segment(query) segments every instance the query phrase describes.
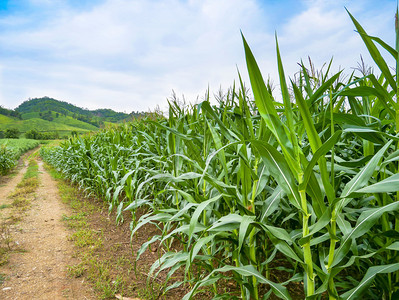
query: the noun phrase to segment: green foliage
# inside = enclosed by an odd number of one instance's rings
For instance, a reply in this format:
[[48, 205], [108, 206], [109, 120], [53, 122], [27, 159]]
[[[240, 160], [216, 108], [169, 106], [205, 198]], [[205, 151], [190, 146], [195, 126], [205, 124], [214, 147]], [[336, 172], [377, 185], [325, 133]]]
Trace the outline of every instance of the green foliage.
[[16, 165], [17, 161], [21, 155], [27, 151], [36, 147], [39, 145], [39, 141], [24, 139], [0, 139], [0, 175], [5, 175], [12, 168]]
[[[31, 99], [23, 103], [15, 110], [8, 110], [0, 107], [0, 132], [4, 132], [0, 136], [0, 138], [5, 137], [5, 131], [8, 129], [17, 129], [21, 133], [28, 133], [28, 137], [31, 138], [30, 130], [35, 130], [43, 136], [39, 139], [51, 139], [67, 136], [73, 131], [81, 133], [85, 133], [89, 131], [97, 131], [101, 125], [111, 122], [118, 122], [132, 117], [131, 115], [115, 112], [109, 109], [103, 109], [92, 111], [79, 108], [71, 104], [46, 97], [42, 98]], [[136, 116], [145, 114], [137, 112], [133, 114]]]
[[18, 139], [20, 134], [19, 130], [16, 128], [8, 128], [10, 129], [6, 129], [4, 135], [5, 138]]
[[21, 117], [20, 113], [14, 110], [7, 109], [2, 107], [1, 105], [0, 107], [0, 115], [8, 116], [11, 117], [19, 119], [21, 119]]
[[[167, 270], [167, 282], [180, 267], [185, 273], [184, 282], [191, 284], [192, 289], [183, 299], [192, 299], [202, 286], [210, 286], [216, 297], [223, 298], [261, 299], [273, 293], [279, 298], [288, 299], [295, 297], [314, 299], [351, 299], [362, 296], [366, 299], [392, 299], [399, 294], [399, 233], [398, 197], [399, 117], [396, 74], [391, 74], [376, 47], [375, 42], [395, 53], [378, 39], [368, 36], [354, 18], [350, 16], [381, 72], [378, 76], [370, 73], [343, 79], [341, 72], [330, 75], [330, 64], [326, 72], [316, 72], [302, 64], [297, 81], [286, 82], [280, 50], [277, 44], [277, 60], [283, 103], [276, 102], [271, 88], [264, 80], [251, 49], [243, 36], [247, 66], [254, 98], [250, 98], [242, 81], [238, 89], [234, 86], [225, 94], [218, 94], [215, 105], [211, 105], [208, 91], [206, 100], [198, 105], [184, 106], [176, 99], [170, 100], [168, 119], [156, 113], [134, 122], [103, 130], [94, 135], [74, 136], [56, 148], [42, 148], [41, 156], [89, 193], [94, 193], [108, 200], [110, 210], [116, 209], [118, 222], [122, 220], [122, 211], [131, 211], [132, 237], [138, 229], [150, 223], [159, 227], [159, 234], [143, 244], [137, 255], [137, 259], [154, 243], [160, 243], [167, 251], [154, 263], [149, 275], [156, 276], [163, 270]], [[216, 283], [221, 280], [235, 281], [238, 291], [223, 292]], [[302, 282], [303, 294], [292, 293], [291, 282]], [[138, 218], [135, 213], [139, 207], [146, 207], [147, 213]], [[179, 252], [172, 248], [174, 241], [179, 241]]]
[[4, 145], [0, 145], [0, 173], [1, 175], [5, 175], [11, 168], [15, 166], [16, 162], [16, 156], [17, 156], [15, 152], [8, 148]]
[[[57, 132], [61, 135], [69, 135], [71, 131], [77, 131], [82, 133], [86, 133], [92, 130], [97, 130], [99, 129], [89, 124], [83, 123], [83, 126], [80, 121], [74, 120], [77, 122], [67, 122], [65, 124], [61, 121], [63, 117], [60, 117], [52, 122], [38, 118], [34, 118], [25, 120], [16, 121], [0, 124], [0, 130], [5, 131], [8, 129], [18, 129], [20, 133], [25, 133], [35, 128], [39, 133], [52, 133]], [[67, 124], [71, 123], [71, 125]]]
[[59, 139], [60, 137], [58, 132], [57, 131], [55, 132], [49, 133], [51, 132], [44, 132], [46, 133], [38, 132], [36, 129], [32, 129], [25, 133], [25, 137], [28, 139], [43, 140], [48, 140]]
[[77, 107], [75, 105], [62, 101], [47, 97], [43, 97], [41, 98], [36, 98], [30, 99], [24, 102], [16, 108], [16, 111], [20, 113], [23, 119], [25, 114], [30, 114], [34, 112], [42, 114], [39, 116], [46, 120], [53, 121], [56, 116], [52, 116], [52, 112], [58, 113], [59, 115], [70, 116], [77, 120], [99, 127], [103, 121], [118, 122], [123, 120], [129, 117], [129, 115], [125, 113], [116, 112], [110, 109], [104, 109], [90, 110]]

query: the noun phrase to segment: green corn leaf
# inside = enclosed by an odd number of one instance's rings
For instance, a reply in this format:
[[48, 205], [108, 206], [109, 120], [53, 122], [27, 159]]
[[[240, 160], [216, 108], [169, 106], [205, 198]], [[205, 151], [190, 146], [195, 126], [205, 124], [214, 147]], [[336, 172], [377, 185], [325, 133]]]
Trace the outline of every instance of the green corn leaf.
[[291, 297], [288, 292], [286, 288], [282, 285], [271, 281], [267, 279], [262, 275], [251, 265], [248, 265], [239, 267], [231, 266], [225, 266], [221, 268], [215, 270], [212, 272], [232, 272], [230, 271], [236, 272], [243, 276], [252, 276], [256, 278], [259, 282], [267, 284], [273, 289], [274, 294], [280, 298], [288, 300], [292, 298]]
[[347, 132], [351, 132], [356, 134], [364, 139], [376, 144], [385, 144], [385, 139], [383, 138], [384, 134], [378, 131], [368, 127], [348, 127], [344, 129], [345, 134]]
[[387, 111], [393, 119], [395, 115], [394, 109], [393, 111], [392, 106], [395, 110], [398, 106], [391, 98], [389, 94], [385, 88], [383, 88], [373, 74], [368, 75], [368, 77], [371, 81], [375, 87], [363, 86], [356, 87], [349, 89], [344, 89], [339, 93], [341, 96], [364, 97], [376, 96]]
[[376, 223], [383, 213], [393, 211], [399, 210], [399, 202], [394, 202], [382, 207], [365, 209], [359, 217], [355, 227], [348, 233], [350, 234], [345, 235], [339, 247], [334, 255], [332, 267], [336, 265], [345, 257], [348, 252], [353, 239], [355, 239], [361, 236], [370, 230], [371, 227]]
[[[274, 236], [275, 235], [271, 232], [266, 228], [265, 227], [266, 232], [267, 232], [269, 237], [275, 248], [286, 256], [300, 263], [303, 263], [303, 259], [300, 258], [297, 254], [288, 244], [285, 239], [280, 239]], [[303, 256], [303, 253], [298, 253], [302, 256]], [[285, 236], [283, 235], [285, 234], [281, 235], [279, 236]], [[295, 246], [295, 244], [292, 245]]]
[[394, 59], [396, 60], [398, 56], [398, 51], [390, 46], [381, 39], [377, 37], [371, 36], [368, 35], [367, 37], [381, 45], [387, 52], [391, 54]]
[[399, 174], [395, 174], [379, 182], [374, 184], [355, 191], [355, 193], [384, 193], [395, 192], [399, 191]]
[[297, 105], [299, 110], [308, 135], [309, 142], [312, 148], [313, 152], [316, 152], [321, 146], [322, 145], [320, 137], [319, 137], [314, 125], [314, 122], [312, 118], [308, 107], [298, 87], [291, 81], [295, 96]]
[[[200, 287], [207, 286], [214, 284], [223, 277], [221, 275], [217, 276], [210, 276], [212, 275], [210, 274], [203, 279], [197, 282], [191, 290], [187, 294], [186, 293], [182, 299], [183, 300], [188, 300], [192, 299], [193, 296], [195, 296], [196, 292]], [[213, 271], [212, 274], [213, 275]]]
[[393, 264], [377, 266], [370, 267], [361, 281], [358, 286], [343, 294], [341, 296], [342, 299], [347, 299], [347, 300], [359, 298], [365, 290], [366, 289], [370, 286], [374, 279], [377, 274], [381, 274], [383, 273], [387, 274], [395, 272], [399, 270], [399, 263], [395, 263]]
[[284, 70], [281, 57], [278, 43], [277, 38], [277, 33], [275, 37], [276, 43], [277, 59], [279, 76], [282, 95], [287, 122], [288, 128], [290, 135], [291, 142], [294, 148], [296, 148], [295, 152], [297, 153], [299, 151], [298, 147], [298, 143], [295, 132], [294, 127], [294, 119], [292, 110], [292, 106], [285, 77]]
[[[322, 143], [314, 125], [314, 121], [310, 113], [308, 105], [304, 99], [298, 87], [292, 82], [292, 86], [294, 90], [295, 98], [306, 130], [310, 145], [314, 154], [322, 147]], [[325, 191], [330, 203], [334, 201], [334, 191], [329, 179], [329, 175], [327, 170], [326, 161], [324, 156], [320, 155], [318, 159], [318, 162], [323, 183]]]
[[[218, 234], [213, 234], [199, 239], [196, 241], [190, 252], [189, 262], [191, 263], [202, 248], [203, 247], [207, 244], [213, 240], [214, 240], [217, 235]], [[189, 266], [188, 264], [187, 269]]]
[[[178, 233], [183, 233], [187, 235], [188, 237], [189, 225], [185, 224], [175, 229], [166, 235], [162, 238], [161, 243], [162, 243], [173, 236], [174, 235]], [[198, 233], [199, 232], [204, 231], [208, 228], [207, 227], [199, 223], [198, 223], [194, 230], [194, 233]]]
[[361, 37], [367, 48], [371, 56], [385, 77], [388, 81], [390, 85], [393, 90], [396, 90], [396, 83], [391, 73], [387, 64], [381, 55], [379, 51], [372, 40], [367, 34], [365, 31], [355, 18], [350, 14], [348, 10], [347, 11]]
[[210, 227], [208, 231], [215, 231], [219, 232], [224, 231], [231, 231], [238, 228], [243, 220], [243, 216], [236, 214], [231, 214], [222, 217]]
[[154, 235], [150, 240], [142, 244], [139, 250], [137, 251], [136, 255], [136, 261], [138, 261], [142, 254], [147, 250], [150, 245], [156, 242], [161, 240], [161, 236], [157, 235]]
[[166, 222], [172, 218], [173, 217], [171, 214], [165, 213], [159, 213], [154, 215], [148, 214], [144, 215], [141, 217], [139, 222], [136, 227], [132, 230], [131, 235], [131, 237], [133, 237], [136, 231], [142, 227], [143, 226], [149, 223], [160, 222]]
[[393, 140], [391, 140], [382, 147], [370, 160], [367, 164], [349, 183], [345, 185], [345, 187], [342, 192], [341, 197], [341, 198], [345, 198], [347, 197], [353, 192], [367, 184], [367, 183], [374, 172], [379, 162], [388, 148], [391, 144]]
[[270, 129], [280, 145], [292, 169], [296, 165], [294, 159], [293, 147], [287, 136], [290, 136], [289, 132], [281, 121], [274, 106], [273, 100], [270, 95], [267, 89], [260, 71], [256, 61], [243, 35], [242, 38], [244, 45], [247, 67], [255, 100], [257, 106], [260, 114], [265, 121], [266, 125]]
[[[179, 253], [174, 253], [164, 260], [155, 276], [156, 277], [158, 276], [160, 272], [166, 269], [171, 268], [177, 265], [177, 264], [181, 265], [182, 263], [183, 262], [187, 260], [189, 256], [189, 253], [185, 252], [177, 252]], [[155, 268], [153, 269], [151, 266], [149, 273], [150, 277], [151, 276]], [[177, 270], [177, 268], [174, 268], [173, 272]], [[172, 274], [168, 274], [169, 277]]]
[[393, 243], [387, 247], [385, 248], [388, 250], [390, 250], [399, 251], [399, 242], [395, 242]]
[[[211, 235], [198, 239], [192, 248], [189, 254], [189, 257], [186, 263], [186, 273], [189, 272], [189, 267], [190, 269], [191, 264], [194, 260], [201, 249], [203, 249], [203, 247], [214, 240], [218, 234], [215, 234]], [[207, 249], [204, 249], [204, 254], [206, 250]]]
[[151, 202], [147, 199], [135, 199], [134, 201], [127, 206], [124, 210], [125, 211], [130, 210], [134, 210], [143, 205], [146, 204], [150, 203]]
[[329, 209], [326, 209], [325, 211], [319, 220], [313, 225], [309, 227], [309, 234], [302, 237], [299, 241], [299, 242], [301, 246], [303, 245], [307, 242], [309, 242], [310, 238], [316, 233], [325, 228], [329, 224], [331, 217], [331, 213]]
[[336, 144], [342, 133], [340, 130], [335, 132], [333, 136], [332, 136], [324, 143], [322, 145], [314, 154], [311, 160], [308, 165], [307, 165], [304, 173], [304, 177], [303, 181], [298, 188], [302, 189], [306, 189], [306, 187], [309, 181], [311, 175], [313, 171], [313, 169], [320, 157], [324, 156], [327, 152], [331, 150], [334, 145]]
[[205, 101], [200, 104], [200, 108], [208, 115], [211, 116], [214, 121], [218, 124], [221, 131], [224, 137], [225, 137], [231, 142], [235, 142], [242, 139], [237, 136], [237, 135], [227, 128], [220, 118], [219, 117], [215, 112], [210, 105], [208, 101]]
[[341, 75], [342, 71], [341, 71], [334, 75], [321, 85], [311, 96], [309, 100], [310, 105], [313, 105], [315, 101], [317, 101], [320, 97], [324, 96], [323, 95], [339, 77]]
[[267, 217], [271, 215], [278, 207], [280, 200], [285, 194], [281, 188], [280, 186], [277, 186], [271, 196], [266, 199], [263, 209], [262, 217], [261, 217], [259, 222], [264, 223]]
[[287, 242], [292, 245], [292, 241], [290, 236], [287, 231], [283, 228], [281, 228], [273, 226], [268, 225], [264, 225], [265, 228], [275, 237], [279, 239]]
[[197, 208], [195, 210], [193, 214], [190, 222], [189, 233], [189, 241], [191, 241], [194, 230], [198, 222], [198, 219], [201, 214], [208, 205], [218, 200], [222, 197], [222, 195], [218, 195], [218, 196], [212, 198], [199, 204]]
[[287, 195], [288, 195], [291, 202], [295, 207], [301, 210], [301, 205], [300, 198], [296, 183], [293, 175], [283, 155], [281, 154], [275, 149], [270, 145], [266, 143], [262, 143], [258, 141], [251, 141], [252, 144], [259, 152], [265, 164], [269, 171], [273, 176]]
[[253, 216], [244, 215], [242, 221], [240, 225], [239, 232], [239, 240], [238, 251], [239, 253], [241, 249], [245, 239], [250, 224], [254, 222], [255, 217]]
[[215, 142], [216, 149], [220, 149], [220, 151], [218, 151], [218, 155], [223, 168], [227, 176], [228, 172], [225, 154], [221, 140], [220, 136], [218, 134], [215, 129], [210, 123], [211, 122], [207, 121], [208, 127], [210, 131], [213, 138], [214, 144]]
[[[356, 115], [352, 114], [344, 113], [334, 113], [333, 116], [334, 122], [341, 124], [348, 125], [362, 126], [366, 126], [365, 120], [361, 118]], [[329, 116], [325, 116], [329, 119], [326, 120], [330, 121]]]

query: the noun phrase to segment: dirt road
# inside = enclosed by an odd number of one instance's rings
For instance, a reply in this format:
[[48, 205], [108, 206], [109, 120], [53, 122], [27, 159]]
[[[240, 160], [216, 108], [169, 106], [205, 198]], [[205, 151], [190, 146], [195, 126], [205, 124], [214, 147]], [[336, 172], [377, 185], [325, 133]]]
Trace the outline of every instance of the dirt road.
[[[22, 214], [21, 220], [11, 227], [11, 233], [14, 246], [9, 256], [8, 263], [0, 267], [0, 276], [6, 280], [0, 286], [0, 299], [95, 299], [90, 287], [85, 284], [81, 279], [68, 277], [67, 267], [75, 262], [73, 256], [73, 243], [68, 240], [68, 230], [62, 220], [62, 216], [68, 214], [68, 207], [60, 200], [56, 183], [43, 167], [43, 163], [39, 159], [39, 186], [31, 202], [31, 207]], [[1, 183], [0, 190], [0, 205], [7, 206], [0, 211], [3, 222], [10, 217], [13, 209], [10, 205], [12, 201], [8, 196], [14, 191], [27, 169], [26, 163], [19, 170], [16, 175]]]

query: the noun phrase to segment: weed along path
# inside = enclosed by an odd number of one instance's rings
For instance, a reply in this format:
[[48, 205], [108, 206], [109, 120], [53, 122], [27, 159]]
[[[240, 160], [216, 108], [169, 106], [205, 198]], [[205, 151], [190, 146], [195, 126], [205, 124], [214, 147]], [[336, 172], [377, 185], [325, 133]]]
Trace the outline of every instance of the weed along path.
[[[18, 195], [18, 188], [26, 189], [32, 183], [28, 182], [17, 183], [24, 179], [24, 174], [28, 170], [26, 165], [20, 172], [5, 185], [0, 188], [0, 205], [5, 203], [12, 204], [1, 211], [3, 224], [9, 224], [12, 240], [6, 263], [0, 267], [0, 273], [4, 281], [0, 286], [0, 299], [96, 299], [91, 292], [91, 288], [83, 283], [81, 278], [70, 278], [67, 273], [67, 267], [74, 263], [72, 242], [68, 241], [68, 231], [62, 220], [63, 215], [68, 212], [68, 208], [60, 199], [56, 182], [43, 167], [43, 163], [39, 159], [37, 163], [38, 175], [38, 185], [25, 202], [25, 208], [21, 208], [18, 204], [24, 202], [17, 196], [10, 197], [13, 193]], [[27, 195], [29, 191], [21, 191], [22, 194]], [[17, 222], [11, 222], [12, 218]]]

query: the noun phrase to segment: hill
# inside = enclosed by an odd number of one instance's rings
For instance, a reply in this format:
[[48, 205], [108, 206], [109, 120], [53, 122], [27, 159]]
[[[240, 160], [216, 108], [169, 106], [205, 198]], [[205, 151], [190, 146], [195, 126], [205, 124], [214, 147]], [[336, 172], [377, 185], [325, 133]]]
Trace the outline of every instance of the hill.
[[0, 106], [0, 135], [8, 129], [17, 129], [21, 135], [31, 130], [34, 130], [40, 133], [56, 133], [57, 136], [65, 136], [71, 134], [72, 132], [83, 133], [91, 131], [95, 131], [105, 124], [122, 122], [145, 114], [140, 112], [128, 114], [114, 111], [110, 109], [104, 109], [90, 110], [78, 107], [72, 104], [47, 97], [30, 99], [22, 103], [14, 110], [7, 109]]
[[[97, 127], [100, 127], [104, 121], [115, 123], [120, 122], [129, 117], [129, 114], [114, 111], [110, 109], [104, 109], [90, 110], [78, 107], [72, 104], [62, 101], [47, 97], [40, 98], [35, 98], [25, 101], [14, 110], [19, 113], [24, 120], [31, 117], [39, 117], [53, 122], [54, 116], [47, 112], [53, 112], [59, 115], [69, 116], [73, 118], [93, 125]], [[39, 116], [36, 115], [32, 116], [31, 113], [39, 113]]]

